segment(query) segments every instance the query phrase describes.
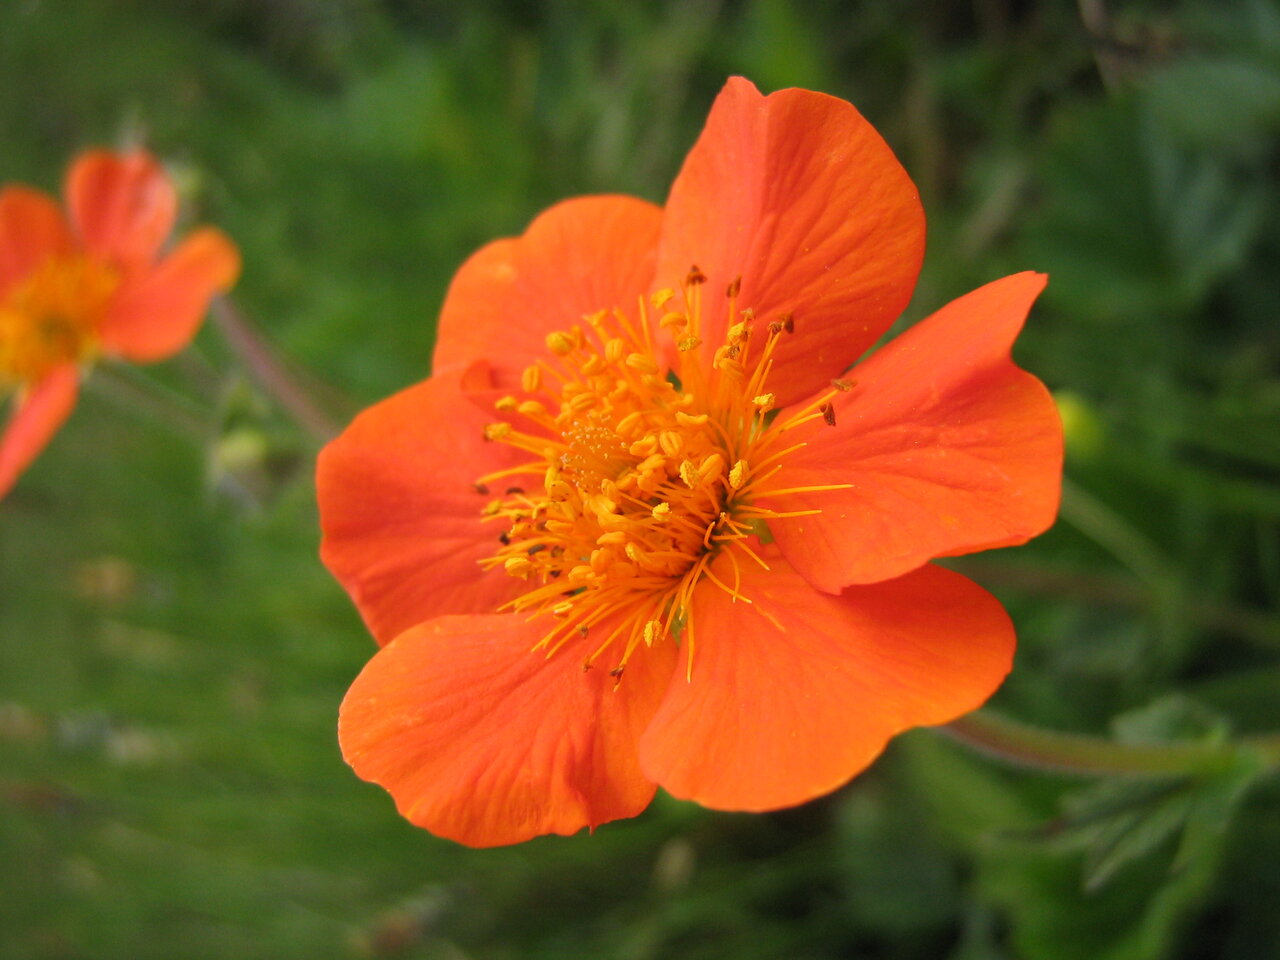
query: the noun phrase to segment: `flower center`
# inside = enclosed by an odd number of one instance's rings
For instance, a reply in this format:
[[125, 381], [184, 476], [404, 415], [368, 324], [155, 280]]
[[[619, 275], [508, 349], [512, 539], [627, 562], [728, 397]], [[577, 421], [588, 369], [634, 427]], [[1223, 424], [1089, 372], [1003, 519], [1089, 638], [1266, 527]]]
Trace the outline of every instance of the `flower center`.
[[[671, 637], [693, 646], [691, 604], [694, 587], [704, 578], [744, 603], [752, 601], [739, 592], [741, 563], [767, 564], [752, 547], [772, 521], [821, 511], [782, 514], [755, 504], [757, 497], [785, 492], [768, 488], [786, 455], [804, 444], [787, 445], [786, 431], [818, 417], [834, 423], [830, 402], [835, 390], [785, 419], [773, 416], [774, 396], [765, 390], [776, 342], [794, 328], [789, 316], [770, 322], [749, 368], [745, 364], [756, 329], [752, 310], [737, 308], [738, 283], [727, 290], [728, 333], [710, 354], [700, 337], [703, 275], [694, 267], [684, 287], [688, 312], [666, 311], [675, 295], [667, 289], [640, 303], [637, 324], [618, 308], [586, 316], [582, 324], [547, 335], [550, 358], [524, 370], [521, 396], [504, 396], [494, 406], [513, 418], [488, 425], [485, 436], [530, 454], [531, 460], [478, 479], [478, 490], [528, 477], [483, 508], [484, 518], [504, 524], [497, 553], [481, 563], [530, 582], [529, 589], [507, 605], [510, 610], [554, 619], [538, 646], [552, 651], [576, 632], [584, 636], [603, 623], [608, 629], [586, 666], [613, 642], [625, 642], [622, 665], [638, 646]], [[668, 377], [652, 341], [649, 308], [662, 313], [656, 325], [670, 339], [677, 362]], [[712, 573], [711, 562], [723, 554], [729, 561]]]
[[100, 263], [81, 257], [49, 259], [30, 276], [15, 286], [0, 302], [0, 388], [39, 380], [61, 364], [84, 360], [96, 351], [99, 327], [108, 302], [118, 286], [118, 277], [112, 269]]

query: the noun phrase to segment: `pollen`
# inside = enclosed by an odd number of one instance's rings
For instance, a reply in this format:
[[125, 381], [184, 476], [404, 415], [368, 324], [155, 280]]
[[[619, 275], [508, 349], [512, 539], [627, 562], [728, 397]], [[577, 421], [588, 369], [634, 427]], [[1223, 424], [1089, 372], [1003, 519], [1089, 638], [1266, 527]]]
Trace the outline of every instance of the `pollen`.
[[39, 380], [62, 364], [87, 362], [97, 353], [101, 324], [110, 300], [119, 285], [115, 271], [103, 264], [82, 257], [52, 258], [11, 290], [0, 303], [0, 388]]
[[[766, 335], [753, 339], [754, 311], [736, 305], [742, 283], [734, 280], [717, 309], [727, 310], [720, 343], [704, 343], [703, 274], [694, 266], [684, 280], [682, 312], [671, 289], [638, 300], [634, 317], [618, 307], [584, 316], [578, 324], [545, 337], [549, 358], [523, 371], [520, 394], [504, 396], [494, 404], [499, 419], [485, 427], [484, 438], [512, 446], [526, 456], [516, 465], [477, 479], [477, 484], [521, 482], [480, 511], [485, 521], [503, 525], [496, 552], [481, 565], [525, 581], [524, 591], [502, 608], [547, 623], [537, 647], [550, 655], [570, 637], [591, 635], [599, 644], [585, 666], [614, 644], [623, 647], [616, 679], [635, 649], [669, 641], [688, 646], [692, 670], [694, 588], [704, 582], [742, 602], [753, 602], [738, 592], [740, 563], [764, 563], [750, 543], [771, 522], [791, 519], [757, 504], [784, 457], [798, 447], [783, 435], [797, 424], [816, 418], [831, 419], [831, 393], [785, 421], [772, 415], [776, 397], [765, 389], [776, 341], [794, 328], [788, 316], [768, 325]], [[724, 555], [730, 576], [714, 576], [710, 564]], [[524, 415], [537, 429], [518, 428], [505, 417]], [[674, 355], [677, 364], [668, 377], [662, 358]], [[649, 310], [662, 314], [652, 323]]]

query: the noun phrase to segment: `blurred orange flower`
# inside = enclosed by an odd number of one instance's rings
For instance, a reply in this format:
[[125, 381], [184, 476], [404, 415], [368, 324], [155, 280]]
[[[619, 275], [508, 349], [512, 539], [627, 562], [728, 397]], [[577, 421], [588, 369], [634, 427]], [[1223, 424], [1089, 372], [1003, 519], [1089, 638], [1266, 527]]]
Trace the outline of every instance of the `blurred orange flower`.
[[198, 228], [166, 255], [160, 249], [172, 230], [178, 209], [175, 189], [156, 160], [141, 149], [122, 154], [99, 150], [83, 153], [70, 168], [65, 187], [68, 218], [44, 192], [13, 184], [0, 189], [0, 400], [11, 394], [11, 414], [0, 440], [0, 497], [4, 496], [64, 421], [75, 404], [81, 370], [102, 355], [143, 363], [163, 359], [182, 349], [195, 334], [213, 295], [232, 286], [241, 265], [236, 247], [217, 229]]
[[1045, 279], [1034, 273], [1015, 274], [961, 298], [854, 366], [908, 304], [924, 250], [924, 221], [916, 190], [886, 144], [848, 102], [800, 89], [763, 96], [747, 80], [731, 79], [719, 97], [663, 208], [619, 195], [567, 200], [539, 216], [522, 236], [486, 245], [459, 269], [442, 310], [433, 377], [367, 410], [320, 455], [318, 478], [325, 562], [349, 591], [382, 648], [355, 681], [340, 711], [341, 750], [357, 773], [388, 788], [404, 816], [434, 832], [479, 847], [574, 831], [641, 812], [659, 784], [676, 796], [721, 809], [766, 811], [832, 791], [870, 763], [894, 734], [912, 726], [944, 723], [982, 704], [1010, 669], [1015, 634], [1001, 605], [978, 586], [928, 560], [1023, 542], [1052, 524], [1059, 496], [1063, 435], [1044, 385], [1012, 363], [1008, 351]]

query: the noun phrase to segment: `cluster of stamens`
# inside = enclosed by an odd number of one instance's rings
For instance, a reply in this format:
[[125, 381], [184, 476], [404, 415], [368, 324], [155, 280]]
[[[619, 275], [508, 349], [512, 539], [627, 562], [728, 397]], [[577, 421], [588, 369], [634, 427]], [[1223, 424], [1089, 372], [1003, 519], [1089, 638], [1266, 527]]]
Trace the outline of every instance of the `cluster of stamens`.
[[[832, 391], [785, 419], [776, 416], [774, 396], [765, 389], [776, 343], [795, 328], [789, 315], [767, 322], [762, 344], [754, 345], [756, 321], [750, 309], [737, 309], [738, 281], [727, 289], [728, 333], [707, 362], [700, 323], [703, 275], [694, 267], [684, 285], [685, 311], [671, 310], [675, 292], [666, 289], [639, 303], [636, 324], [619, 309], [602, 311], [546, 338], [551, 357], [524, 370], [521, 396], [504, 396], [495, 407], [509, 418], [488, 425], [484, 436], [529, 454], [529, 460], [477, 479], [477, 489], [486, 495], [495, 487], [505, 492], [482, 508], [483, 517], [502, 526], [499, 549], [483, 563], [529, 582], [529, 589], [507, 605], [517, 613], [552, 618], [538, 646], [552, 652], [576, 632], [585, 637], [599, 626], [600, 640], [585, 667], [614, 642], [626, 644], [614, 677], [619, 677], [634, 649], [672, 636], [693, 649], [693, 627], [689, 614], [694, 587], [704, 578], [740, 601], [753, 602], [740, 592], [742, 563], [767, 564], [751, 546], [751, 537], [766, 536], [768, 522], [820, 511], [781, 513], [756, 505], [759, 496], [795, 492], [768, 487], [786, 455], [804, 444], [786, 445], [786, 432], [818, 417], [834, 425], [833, 396], [851, 384], [834, 380]], [[671, 376], [666, 375], [651, 336], [650, 310], [660, 313], [656, 327], [669, 337], [676, 357]], [[722, 554], [728, 560], [713, 572], [711, 562]]]
[[96, 350], [99, 326], [107, 305], [118, 284], [118, 278], [111, 268], [85, 257], [52, 258], [11, 289], [0, 303], [0, 388], [36, 381], [59, 365], [81, 361]]

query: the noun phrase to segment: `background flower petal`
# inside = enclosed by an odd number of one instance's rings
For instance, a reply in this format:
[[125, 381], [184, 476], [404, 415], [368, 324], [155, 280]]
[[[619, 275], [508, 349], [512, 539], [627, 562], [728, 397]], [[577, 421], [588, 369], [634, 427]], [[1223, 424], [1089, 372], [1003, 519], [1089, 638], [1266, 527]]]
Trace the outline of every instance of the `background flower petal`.
[[760, 499], [779, 511], [821, 509], [821, 515], [778, 521], [771, 532], [793, 565], [820, 589], [834, 592], [849, 584], [875, 582], [900, 575], [936, 557], [1023, 543], [1052, 525], [1059, 503], [1063, 449], [1062, 429], [1055, 404], [1042, 382], [1013, 364], [1009, 350], [1046, 278], [1036, 273], [1022, 273], [993, 282], [957, 300], [891, 342], [850, 373], [854, 388], [834, 400], [835, 428], [816, 420], [786, 435], [809, 445], [784, 459], [784, 468], [766, 485], [774, 489], [850, 482], [850, 489]]
[[524, 367], [546, 356], [545, 334], [578, 324], [584, 315], [616, 307], [635, 320], [637, 298], [650, 290], [662, 212], [654, 205], [632, 197], [612, 195], [577, 198], [561, 202], [539, 215], [521, 237], [496, 241], [482, 248], [462, 265], [452, 281], [442, 309], [434, 358], [434, 369], [487, 358], [501, 387], [516, 384]]
[[702, 132], [673, 185], [664, 213], [657, 285], [677, 287], [695, 263], [709, 279], [703, 288], [703, 339], [718, 345], [726, 330], [725, 290], [740, 275], [739, 308], [751, 307], [761, 322], [792, 312], [796, 332], [779, 343], [769, 387], [783, 405], [811, 394], [854, 361], [893, 323], [911, 297], [924, 251], [924, 219], [916, 188], [883, 139], [850, 103], [819, 93], [789, 88], [764, 98], [748, 80], [732, 77], [717, 98]]
[[21, 474], [47, 444], [74, 408], [78, 392], [79, 372], [75, 365], [68, 364], [55, 369], [26, 392], [17, 394], [9, 421], [0, 437], [0, 499], [7, 494]]
[[147, 151], [135, 150], [127, 154], [95, 149], [81, 155], [69, 170], [65, 189], [72, 222], [84, 246], [90, 253], [116, 263], [130, 270], [141, 268], [155, 257], [162, 243], [172, 230], [177, 212], [177, 193], [161, 165]]
[[111, 303], [100, 332], [103, 349], [136, 362], [154, 361], [170, 356], [185, 347], [196, 334], [214, 295], [231, 288], [240, 272], [240, 257], [237, 248], [220, 230], [203, 228], [194, 232], [153, 268], [125, 283]]
[[655, 787], [640, 773], [635, 742], [661, 699], [676, 658], [672, 645], [638, 650], [617, 685], [608, 672], [618, 661], [620, 646], [610, 649], [587, 671], [583, 665], [600, 640], [577, 635], [551, 656], [531, 650], [548, 624], [508, 615], [441, 617], [409, 630], [380, 651], [359, 675], [343, 702], [338, 726], [342, 752], [357, 774], [388, 789], [405, 818], [437, 834], [474, 846], [509, 845], [546, 833], [568, 834], [644, 810]]
[[72, 242], [63, 215], [55, 202], [41, 191], [19, 186], [8, 186], [0, 191], [0, 297], [4, 296], [13, 285], [27, 276], [48, 258], [69, 252]]
[[321, 558], [351, 595], [374, 636], [384, 644], [409, 627], [441, 614], [491, 612], [516, 593], [520, 582], [500, 570], [484, 572], [477, 561], [496, 552], [501, 524], [481, 522], [480, 512], [490, 498], [473, 486], [480, 475], [519, 462], [520, 455], [506, 445], [484, 441], [482, 431], [496, 416], [468, 398], [462, 390], [463, 372], [455, 368], [403, 391], [364, 411], [344, 432], [321, 451], [316, 469], [322, 531]]
[[[836, 597], [815, 591], [774, 551], [769, 551], [771, 571], [743, 567], [740, 591], [754, 603], [733, 602], [728, 594], [705, 581], [694, 598], [695, 647], [690, 682], [682, 656], [664, 702], [641, 741], [641, 763], [645, 773], [674, 795], [719, 809], [767, 810], [796, 804], [833, 790], [873, 761], [891, 736], [910, 727], [944, 723], [982, 704], [1009, 671], [1015, 642], [1012, 625], [1000, 604], [980, 587], [952, 572], [930, 565], [893, 581], [849, 589]], [[733, 577], [721, 559], [719, 577]]]

